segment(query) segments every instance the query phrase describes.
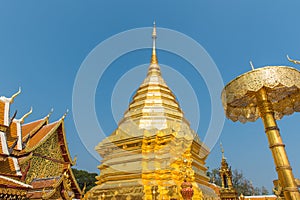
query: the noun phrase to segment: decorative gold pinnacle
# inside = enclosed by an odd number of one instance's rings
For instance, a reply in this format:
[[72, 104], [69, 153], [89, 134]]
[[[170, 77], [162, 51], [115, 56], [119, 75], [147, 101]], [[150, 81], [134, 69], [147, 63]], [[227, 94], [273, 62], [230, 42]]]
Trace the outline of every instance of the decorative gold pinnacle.
[[51, 109], [47, 116], [46, 117], [48, 118], [53, 114], [54, 110], [52, 107]]
[[21, 87], [20, 86], [18, 92], [15, 93], [15, 95], [14, 93], [10, 99], [10, 103], [14, 103], [13, 102], [16, 96], [18, 96], [21, 92]]
[[158, 64], [158, 62], [156, 54], [156, 37], [157, 39], [156, 30], [156, 25], [154, 20], [153, 25], [153, 29], [152, 36], [153, 42], [152, 51], [151, 64]]
[[61, 119], [64, 120], [67, 115], [69, 111], [68, 108], [64, 114]]
[[24, 122], [25, 118], [26, 118], [32, 113], [33, 109], [32, 106], [30, 110], [28, 113], [26, 113], [20, 120], [22, 125]]
[[158, 61], [156, 53], [156, 37], [157, 39], [156, 30], [156, 25], [154, 21], [153, 26], [152, 38], [153, 42], [152, 53], [150, 65], [148, 71], [148, 75], [156, 75], [160, 76], [161, 74], [160, 70], [160, 66], [158, 65]]
[[222, 154], [222, 159], [225, 159], [224, 153], [224, 149], [222, 143], [220, 143], [221, 150]]

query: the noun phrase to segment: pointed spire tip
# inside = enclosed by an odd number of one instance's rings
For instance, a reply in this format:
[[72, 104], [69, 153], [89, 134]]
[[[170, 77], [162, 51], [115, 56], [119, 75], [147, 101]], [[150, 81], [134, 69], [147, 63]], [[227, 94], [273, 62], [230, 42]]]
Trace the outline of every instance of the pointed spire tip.
[[68, 113], [69, 113], [69, 109], [68, 108], [64, 114], [61, 119], [64, 120]]
[[250, 62], [249, 62], [252, 69], [253, 71], [255, 69], [253, 64], [251, 60]]
[[156, 24], [154, 20], [153, 25], [153, 30], [152, 35], [153, 39], [156, 39], [156, 35], [157, 37], [156, 32]]
[[224, 153], [224, 149], [221, 141], [220, 144], [222, 155], [222, 159], [225, 159]]
[[153, 42], [152, 51], [151, 64], [156, 64], [158, 63], [156, 53], [156, 40], [157, 36], [156, 29], [156, 24], [154, 20], [153, 24], [153, 28], [152, 37]]
[[47, 116], [45, 117], [47, 118], [51, 118], [49, 117], [53, 114], [54, 110], [52, 107], [51, 109]]

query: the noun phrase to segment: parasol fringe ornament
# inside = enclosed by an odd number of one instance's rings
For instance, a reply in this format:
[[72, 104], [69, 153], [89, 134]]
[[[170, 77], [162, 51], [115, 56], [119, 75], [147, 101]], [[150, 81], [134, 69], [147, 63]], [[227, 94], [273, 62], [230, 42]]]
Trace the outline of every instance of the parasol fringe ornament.
[[283, 192], [286, 200], [299, 200], [300, 196], [294, 176], [285, 149], [276, 121], [280, 119], [285, 115], [289, 115], [300, 111], [300, 72], [294, 68], [283, 66], [266, 66], [266, 67], [255, 69], [239, 76], [226, 85], [222, 92], [222, 102], [226, 116], [233, 121], [239, 121], [243, 123], [256, 121], [260, 117], [262, 120], [265, 128], [265, 132], [269, 142], [269, 147], [272, 153], [279, 179], [283, 188]]
[[287, 55], [287, 57], [288, 61], [289, 61], [295, 64], [300, 64], [300, 61], [292, 59]]
[[222, 101], [226, 116], [233, 121], [239, 121], [243, 123], [250, 121], [250, 122], [254, 122], [260, 117], [257, 100], [255, 95], [260, 89], [265, 88], [267, 91], [268, 98], [272, 103], [275, 119], [280, 120], [285, 115], [289, 115], [295, 112], [300, 112], [300, 72], [294, 68], [282, 66], [269, 66], [252, 70], [238, 77], [226, 85], [222, 93]]

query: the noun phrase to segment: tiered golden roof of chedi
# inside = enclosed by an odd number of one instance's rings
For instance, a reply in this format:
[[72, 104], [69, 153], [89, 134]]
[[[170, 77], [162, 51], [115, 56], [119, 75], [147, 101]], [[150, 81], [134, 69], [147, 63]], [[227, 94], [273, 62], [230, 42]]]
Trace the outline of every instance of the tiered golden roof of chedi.
[[49, 123], [50, 114], [39, 120], [30, 123], [24, 124], [24, 120], [32, 111], [26, 114], [20, 119], [15, 119], [16, 113], [10, 117], [10, 106], [14, 99], [20, 92], [20, 91], [10, 98], [0, 97], [0, 199], [64, 199], [81, 198], [82, 193], [78, 185], [72, 172], [71, 167], [74, 163], [71, 158], [68, 149], [64, 127], [64, 121], [65, 115], [56, 122]]
[[151, 61], [148, 71], [147, 76], [134, 95], [133, 99], [119, 124], [118, 128], [108, 137], [99, 143], [96, 149], [103, 159], [101, 164], [98, 168], [100, 169], [100, 174], [97, 178], [97, 185], [88, 192], [85, 196], [86, 199], [106, 199], [131, 200], [176, 199], [182, 199], [180, 192], [182, 183], [186, 180], [192, 183], [194, 191], [194, 200], [199, 199], [213, 199], [218, 198], [214, 191], [210, 188], [209, 179], [206, 174], [205, 160], [209, 152], [208, 148], [201, 142], [197, 134], [192, 130], [181, 109], [173, 93], [162, 78], [156, 55], [155, 43], [156, 37], [156, 29], [154, 26], [153, 33], [153, 49]]

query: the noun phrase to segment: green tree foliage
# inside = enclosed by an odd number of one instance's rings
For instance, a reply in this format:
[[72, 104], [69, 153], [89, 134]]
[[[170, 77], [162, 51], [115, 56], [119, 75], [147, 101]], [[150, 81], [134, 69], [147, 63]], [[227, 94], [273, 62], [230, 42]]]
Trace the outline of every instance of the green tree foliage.
[[86, 184], [86, 188], [85, 192], [86, 192], [96, 185], [96, 183], [95, 185], [97, 173], [91, 173], [84, 170], [79, 170], [74, 168], [72, 169], [75, 177], [81, 189], [83, 189], [85, 184]]
[[[238, 194], [238, 195], [242, 194], [246, 196], [255, 195], [266, 195], [270, 193], [268, 191], [263, 185], [262, 188], [256, 187], [253, 186], [252, 182], [245, 177], [244, 176], [242, 172], [236, 169], [232, 171], [232, 182], [233, 186], [236, 190]], [[219, 186], [221, 186], [221, 179], [219, 175], [219, 169], [212, 169], [212, 170], [207, 172], [207, 174], [210, 178], [210, 182], [211, 182]]]
[[261, 189], [261, 194], [264, 195], [268, 195], [269, 193], [269, 192], [263, 185]]

